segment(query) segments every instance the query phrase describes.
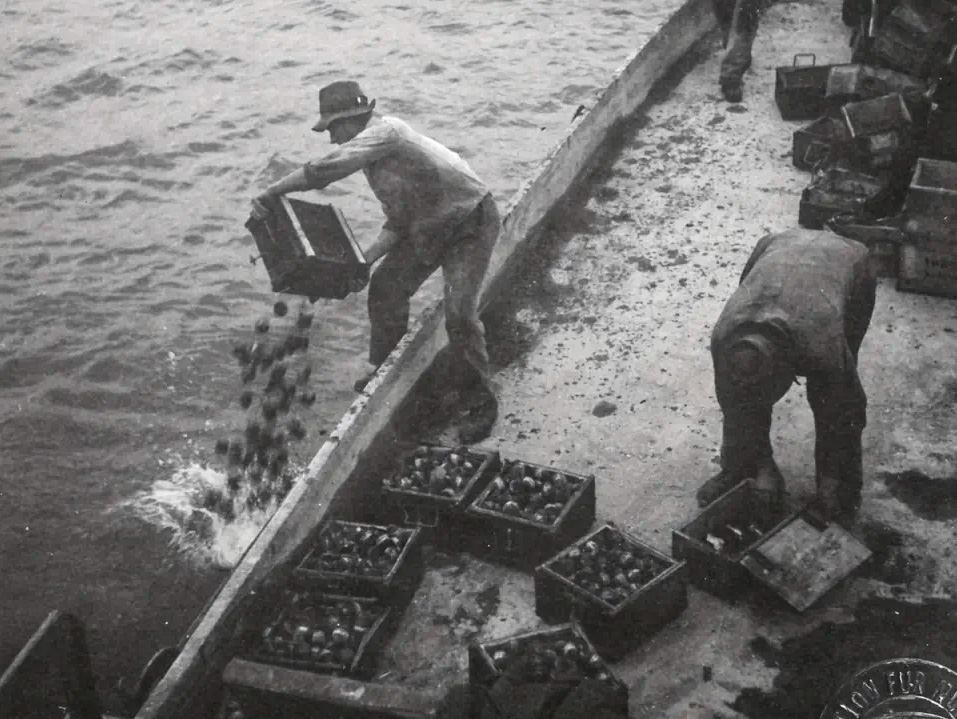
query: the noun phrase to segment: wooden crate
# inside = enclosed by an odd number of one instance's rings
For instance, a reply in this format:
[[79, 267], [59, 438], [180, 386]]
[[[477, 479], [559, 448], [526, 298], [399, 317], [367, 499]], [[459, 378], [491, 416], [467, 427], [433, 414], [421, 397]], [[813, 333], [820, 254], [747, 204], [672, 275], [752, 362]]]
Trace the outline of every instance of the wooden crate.
[[324, 525], [306, 555], [293, 572], [293, 580], [297, 586], [351, 596], [378, 598], [391, 604], [400, 612], [415, 592], [422, 579], [424, 568], [422, 553], [422, 531], [417, 528], [405, 528], [400, 530], [408, 537], [390, 571], [385, 575], [364, 575], [326, 571], [313, 566], [312, 559], [322, 552], [322, 540], [325, 533], [332, 530], [338, 525], [386, 530], [386, 526], [332, 520]]
[[907, 242], [901, 245], [897, 290], [950, 298], [957, 298], [957, 244], [953, 241], [957, 234], [957, 227], [949, 233], [926, 236], [919, 243]]
[[[799, 612], [805, 610], [864, 563], [872, 555], [868, 549], [841, 527], [827, 524], [809, 509], [769, 516], [756, 505], [753, 484], [747, 479], [707, 507], [686, 526], [673, 532], [673, 554], [688, 561], [692, 581], [718, 597], [729, 598], [757, 586], [769, 597], [776, 598]], [[731, 521], [745, 527], [759, 517], [761, 534], [757, 540], [745, 542], [732, 552], [718, 553], [706, 540], [705, 536]]]
[[467, 549], [479, 557], [516, 567], [531, 570], [589, 531], [595, 521], [596, 501], [595, 478], [522, 461], [526, 467], [575, 477], [579, 482], [576, 491], [569, 499], [553, 524], [546, 524], [492, 510], [481, 506], [493, 488], [489, 484], [471, 504], [464, 515], [471, 520], [471, 530], [474, 534]]
[[[567, 622], [571, 616], [578, 620], [602, 656], [612, 661], [617, 661], [652, 634], [679, 615], [687, 607], [687, 566], [612, 525], [606, 524], [540, 566], [535, 570], [535, 590], [536, 614], [548, 623]], [[663, 566], [661, 571], [620, 604], [612, 605], [579, 586], [557, 570], [557, 566], [573, 548], [580, 551], [584, 544], [610, 532], [620, 536], [629, 552], [637, 556], [654, 558]]]
[[[472, 533], [471, 520], [464, 515], [468, 506], [488, 484], [501, 464], [499, 452], [467, 448], [467, 454], [474, 459], [475, 469], [471, 478], [458, 494], [452, 497], [397, 487], [383, 486], [382, 491], [383, 500], [392, 517], [406, 525], [422, 528], [424, 534], [423, 541], [441, 545], [446, 548], [465, 548], [468, 536]], [[452, 453], [453, 448], [436, 445], [422, 445], [433, 451]], [[396, 471], [405, 464], [405, 456]]]
[[[530, 642], [566, 642], [571, 640], [584, 645], [591, 654], [600, 656], [598, 650], [590, 640], [579, 623], [574, 620], [566, 624], [542, 630], [520, 633], [505, 638], [484, 643], [472, 642], [468, 648], [468, 670], [469, 684], [472, 696], [471, 706], [473, 717], [477, 716], [482, 706], [484, 694], [482, 690], [488, 688], [502, 675], [493, 658], [497, 651], [508, 646], [519, 647]], [[627, 707], [628, 695], [628, 687], [601, 661], [595, 671], [606, 673], [619, 701]]]
[[[731, 522], [750, 524], [758, 514], [753, 484], [749, 480], [745, 480], [720, 497], [707, 507], [686, 525], [672, 533], [672, 554], [674, 559], [686, 561], [690, 580], [697, 586], [719, 597], [728, 598], [734, 596], [751, 584], [751, 576], [739, 562], [750, 548], [757, 545], [760, 540], [754, 540], [733, 554], [718, 553], [707, 541], [706, 537], [718, 526]], [[764, 518], [759, 526], [768, 533], [788, 518], [788, 513], [783, 511], [777, 515]]]
[[283, 196], [266, 203], [271, 214], [264, 220], [250, 218], [245, 225], [254, 238], [270, 279], [273, 292], [296, 294], [312, 299], [325, 298], [344, 299], [353, 289], [353, 282], [369, 268], [344, 216], [336, 207], [305, 202]]
[[[333, 595], [321, 592], [287, 592], [281, 607], [273, 613], [273, 618], [264, 625], [257, 627], [257, 636], [247, 635], [247, 649], [243, 654], [244, 658], [259, 663], [318, 673], [367, 678], [371, 677], [375, 669], [376, 655], [388, 639], [388, 625], [392, 609], [377, 599]], [[305, 605], [319, 606], [339, 602], [355, 602], [374, 615], [374, 621], [362, 637], [351, 663], [345, 665], [330, 661], [319, 661], [306, 656], [297, 656], [293, 653], [281, 654], [268, 651], [263, 633], [267, 628], [274, 628], [288, 620], [292, 621], [301, 615], [301, 607]]]

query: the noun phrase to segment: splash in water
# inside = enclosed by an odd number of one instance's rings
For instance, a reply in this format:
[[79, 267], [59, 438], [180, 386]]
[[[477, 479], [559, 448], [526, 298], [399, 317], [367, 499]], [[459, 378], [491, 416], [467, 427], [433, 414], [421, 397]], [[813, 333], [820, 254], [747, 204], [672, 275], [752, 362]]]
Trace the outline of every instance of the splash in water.
[[[242, 390], [237, 402], [247, 412], [244, 434], [216, 441], [215, 453], [224, 460], [225, 471], [179, 458], [169, 479], [157, 481], [149, 490], [126, 504], [137, 517], [172, 533], [171, 545], [192, 560], [233, 568], [291, 488], [299, 472], [290, 462], [290, 443], [302, 441], [307, 433], [304, 421], [296, 415], [296, 408], [311, 408], [316, 394], [308, 389], [312, 366], [306, 355], [312, 316], [303, 300], [296, 319], [277, 323], [263, 317], [255, 323], [253, 341], [237, 343], [232, 353], [238, 362]], [[281, 300], [272, 307], [275, 320], [287, 317], [289, 306]], [[273, 339], [267, 337], [275, 324], [284, 325]]]
[[230, 491], [226, 472], [194, 461], [177, 460], [172, 474], [166, 479], [157, 480], [149, 489], [121, 505], [137, 517], [169, 534], [171, 547], [195, 564], [231, 568], [235, 566], [279, 505], [298, 474], [296, 470], [285, 472], [283, 481], [273, 486], [242, 485], [235, 491]]

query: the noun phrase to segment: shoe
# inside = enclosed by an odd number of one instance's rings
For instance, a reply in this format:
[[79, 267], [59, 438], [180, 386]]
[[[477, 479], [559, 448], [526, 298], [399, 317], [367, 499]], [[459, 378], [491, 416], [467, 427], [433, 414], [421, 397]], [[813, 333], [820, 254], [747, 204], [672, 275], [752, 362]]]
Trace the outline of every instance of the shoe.
[[741, 103], [743, 96], [743, 88], [742, 83], [733, 81], [721, 82], [721, 91], [726, 101], [730, 103]]
[[460, 442], [467, 445], [483, 441], [489, 436], [498, 416], [498, 404], [494, 394], [487, 390], [481, 398], [459, 411], [458, 436]]
[[704, 508], [738, 484], [735, 477], [723, 470], [711, 478], [697, 490], [696, 497], [699, 508]]

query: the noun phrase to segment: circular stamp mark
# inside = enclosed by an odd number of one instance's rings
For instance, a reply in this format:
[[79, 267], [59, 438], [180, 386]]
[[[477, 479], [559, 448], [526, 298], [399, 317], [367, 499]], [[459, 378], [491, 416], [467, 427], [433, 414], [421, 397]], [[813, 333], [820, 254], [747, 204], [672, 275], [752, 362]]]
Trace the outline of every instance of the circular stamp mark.
[[822, 712], [820, 719], [950, 719], [957, 719], [957, 672], [937, 663], [913, 658], [899, 658], [880, 662], [863, 670], [842, 685]]

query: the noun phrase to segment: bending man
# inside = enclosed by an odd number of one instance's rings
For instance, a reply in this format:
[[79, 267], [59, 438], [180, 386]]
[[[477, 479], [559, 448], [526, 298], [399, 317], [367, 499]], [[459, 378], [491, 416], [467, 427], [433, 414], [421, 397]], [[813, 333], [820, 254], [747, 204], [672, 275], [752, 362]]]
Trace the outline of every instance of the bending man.
[[253, 215], [262, 218], [269, 212], [262, 200], [290, 192], [321, 189], [362, 169], [387, 218], [376, 242], [364, 252], [369, 265], [386, 256], [371, 277], [368, 298], [371, 332], [369, 359], [373, 369], [355, 384], [360, 392], [407, 331], [411, 296], [438, 267], [443, 268], [446, 326], [453, 358], [453, 381], [466, 396], [459, 408], [459, 434], [462, 442], [476, 442], [487, 437], [497, 417], [497, 403], [490, 380], [484, 330], [478, 315], [479, 294], [502, 220], [490, 191], [462, 158], [437, 142], [414, 131], [400, 119], [374, 113], [375, 100], [370, 101], [354, 81], [338, 81], [320, 89], [320, 120], [312, 129], [318, 132], [329, 130], [331, 141], [341, 147], [272, 184], [264, 195], [253, 201]]
[[723, 414], [722, 470], [696, 493], [702, 507], [745, 478], [752, 478], [767, 508], [779, 508], [784, 501], [784, 480], [773, 458], [770, 436], [773, 405], [783, 397], [797, 377], [807, 377], [807, 396], [814, 415], [816, 480], [819, 506], [828, 519], [852, 518], [860, 505], [863, 480], [861, 438], [866, 422], [866, 398], [857, 371], [858, 352], [869, 325], [875, 301], [876, 279], [866, 246], [828, 232], [798, 229], [764, 237], [758, 242], [742, 273], [740, 284], [724, 308], [713, 331], [711, 344], [717, 398]]

